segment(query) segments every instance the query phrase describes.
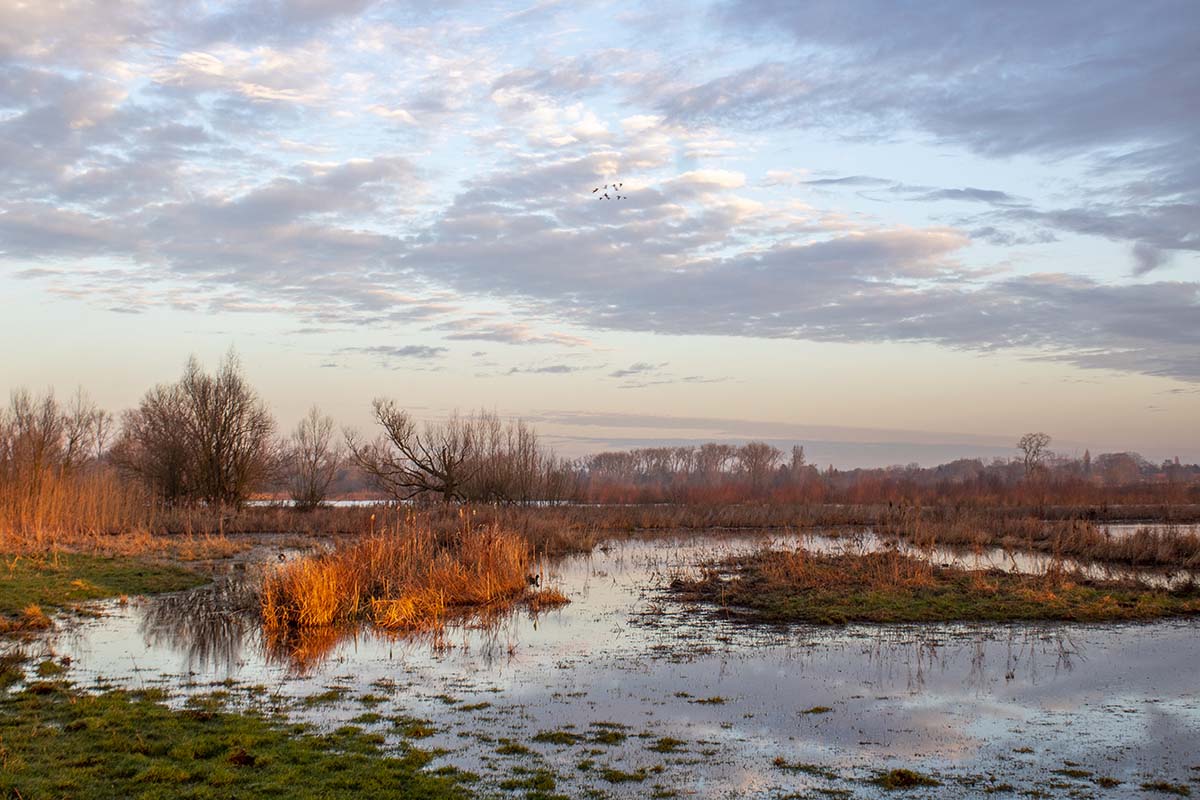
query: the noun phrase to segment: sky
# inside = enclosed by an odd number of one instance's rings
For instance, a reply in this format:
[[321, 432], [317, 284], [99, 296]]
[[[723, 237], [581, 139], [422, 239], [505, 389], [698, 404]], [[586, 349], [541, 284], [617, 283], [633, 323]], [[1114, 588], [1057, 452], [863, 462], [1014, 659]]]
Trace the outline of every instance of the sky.
[[1046, 2], [729, 0], [698, 2], [405, 3], [338, 0], [0, 2], [0, 391], [84, 388], [105, 407], [130, 408], [150, 385], [178, 378], [190, 353], [212, 366], [232, 347], [285, 429], [315, 402], [345, 425], [367, 429], [371, 398], [388, 395], [428, 420], [476, 407], [528, 418], [561, 453], [716, 439], [805, 443], [813, 461], [851, 467], [1011, 455], [1020, 433], [1042, 429], [1062, 454], [1136, 449], [1151, 458], [1200, 458], [1200, 2]]

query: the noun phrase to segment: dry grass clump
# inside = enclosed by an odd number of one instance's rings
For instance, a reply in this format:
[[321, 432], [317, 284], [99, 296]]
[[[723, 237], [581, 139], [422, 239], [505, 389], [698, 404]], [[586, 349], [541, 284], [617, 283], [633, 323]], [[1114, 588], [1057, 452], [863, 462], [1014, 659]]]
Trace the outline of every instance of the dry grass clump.
[[527, 599], [528, 606], [532, 612], [537, 613], [546, 610], [560, 607], [571, 602], [562, 591], [555, 586], [531, 592]]
[[386, 629], [409, 631], [437, 628], [449, 614], [510, 604], [520, 599], [527, 589], [528, 543], [516, 534], [490, 526], [464, 529], [446, 539], [423, 527], [369, 535], [335, 551], [283, 564], [266, 577], [261, 594], [262, 615], [268, 630], [298, 630], [366, 619]]
[[771, 584], [801, 585], [811, 583], [833, 588], [841, 586], [854, 587], [866, 587], [911, 588], [931, 585], [933, 578], [933, 565], [925, 560], [906, 556], [892, 550], [834, 557], [815, 555], [802, 548], [775, 552], [768, 558], [761, 558], [758, 567], [763, 580]]
[[52, 621], [38, 604], [30, 604], [21, 610], [20, 614], [14, 617], [7, 617], [0, 614], [0, 634], [7, 634], [13, 632], [28, 632], [49, 629], [52, 625]]

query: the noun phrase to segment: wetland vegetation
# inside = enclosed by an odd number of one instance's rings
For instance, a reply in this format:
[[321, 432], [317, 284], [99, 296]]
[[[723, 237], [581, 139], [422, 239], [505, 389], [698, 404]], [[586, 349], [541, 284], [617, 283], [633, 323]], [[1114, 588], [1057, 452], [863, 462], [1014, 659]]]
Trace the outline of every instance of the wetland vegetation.
[[[152, 389], [120, 422], [79, 395], [68, 403], [18, 392], [0, 419], [0, 787], [5, 796], [295, 796], [299, 784], [313, 796], [673, 797], [745, 792], [753, 796], [1020, 793], [1036, 796], [1129, 790], [1186, 795], [1200, 775], [1199, 709], [1177, 681], [1194, 659], [1200, 596], [1192, 574], [1200, 565], [1200, 467], [1114, 456], [1071, 460], [1032, 451], [1012, 461], [843, 472], [817, 469], [764, 443], [647, 449], [566, 462], [542, 447], [533, 428], [479, 411], [423, 427], [392, 401], [374, 404], [379, 437], [341, 436], [318, 408], [283, 435], [231, 360], [210, 375], [192, 361], [178, 383]], [[1151, 715], [1172, 732], [1169, 744], [1137, 740]], [[1041, 736], [1078, 753], [1068, 764], [1029, 744]], [[986, 733], [956, 739], [941, 730], [988, 718]], [[1133, 761], [1117, 769], [1101, 760], [1112, 747], [1115, 736]], [[938, 755], [942, 747], [969, 754], [963, 765]], [[1076, 720], [1097, 738], [1071, 736]]]
[[698, 577], [674, 579], [670, 587], [677, 599], [707, 603], [724, 613], [746, 621], [842, 624], [853, 622], [890, 623], [1052, 620], [1086, 622], [1143, 620], [1200, 613], [1200, 587], [1190, 581], [1169, 589], [1131, 580], [1097, 580], [1053, 566], [1037, 575], [992, 569], [969, 569], [939, 564], [891, 549], [876, 552], [825, 554], [800, 549], [770, 549], [703, 565]]
[[19, 692], [0, 695], [0, 744], [3, 748], [0, 793], [13, 798], [218, 798], [243, 797], [314, 798], [401, 797], [416, 800], [446, 800], [471, 797], [468, 775], [453, 769], [426, 769], [433, 755], [410, 746], [385, 751], [380, 737], [347, 725], [325, 733], [254, 708], [226, 710], [223, 697], [194, 697], [183, 710], [166, 707], [162, 689], [85, 691], [61, 681], [39, 681]]

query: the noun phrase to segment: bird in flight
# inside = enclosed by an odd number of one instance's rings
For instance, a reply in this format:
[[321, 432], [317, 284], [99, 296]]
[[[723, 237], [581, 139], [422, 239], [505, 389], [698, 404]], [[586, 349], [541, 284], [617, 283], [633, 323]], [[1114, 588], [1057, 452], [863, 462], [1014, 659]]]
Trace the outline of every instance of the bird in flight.
[[[598, 196], [597, 199], [606, 200], [621, 200], [628, 199], [628, 195], [621, 195], [619, 190], [623, 187], [623, 183], [606, 184], [601, 187], [594, 188], [591, 193], [595, 195], [603, 190], [603, 194]], [[608, 191], [611, 188], [613, 194], [611, 197]]]

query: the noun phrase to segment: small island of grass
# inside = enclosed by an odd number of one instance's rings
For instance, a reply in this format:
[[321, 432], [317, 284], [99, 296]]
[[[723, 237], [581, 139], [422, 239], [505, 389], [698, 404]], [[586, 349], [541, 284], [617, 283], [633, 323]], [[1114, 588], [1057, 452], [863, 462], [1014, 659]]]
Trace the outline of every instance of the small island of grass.
[[672, 581], [671, 591], [677, 599], [717, 605], [725, 613], [753, 622], [799, 622], [815, 624], [1057, 620], [1094, 622], [1151, 619], [1200, 613], [1200, 589], [1192, 582], [1169, 590], [1130, 580], [1094, 580], [1062, 572], [1033, 575], [991, 570], [972, 570], [934, 565], [922, 559], [894, 551], [831, 555], [797, 551], [764, 550], [750, 556], [706, 565], [698, 577]]

